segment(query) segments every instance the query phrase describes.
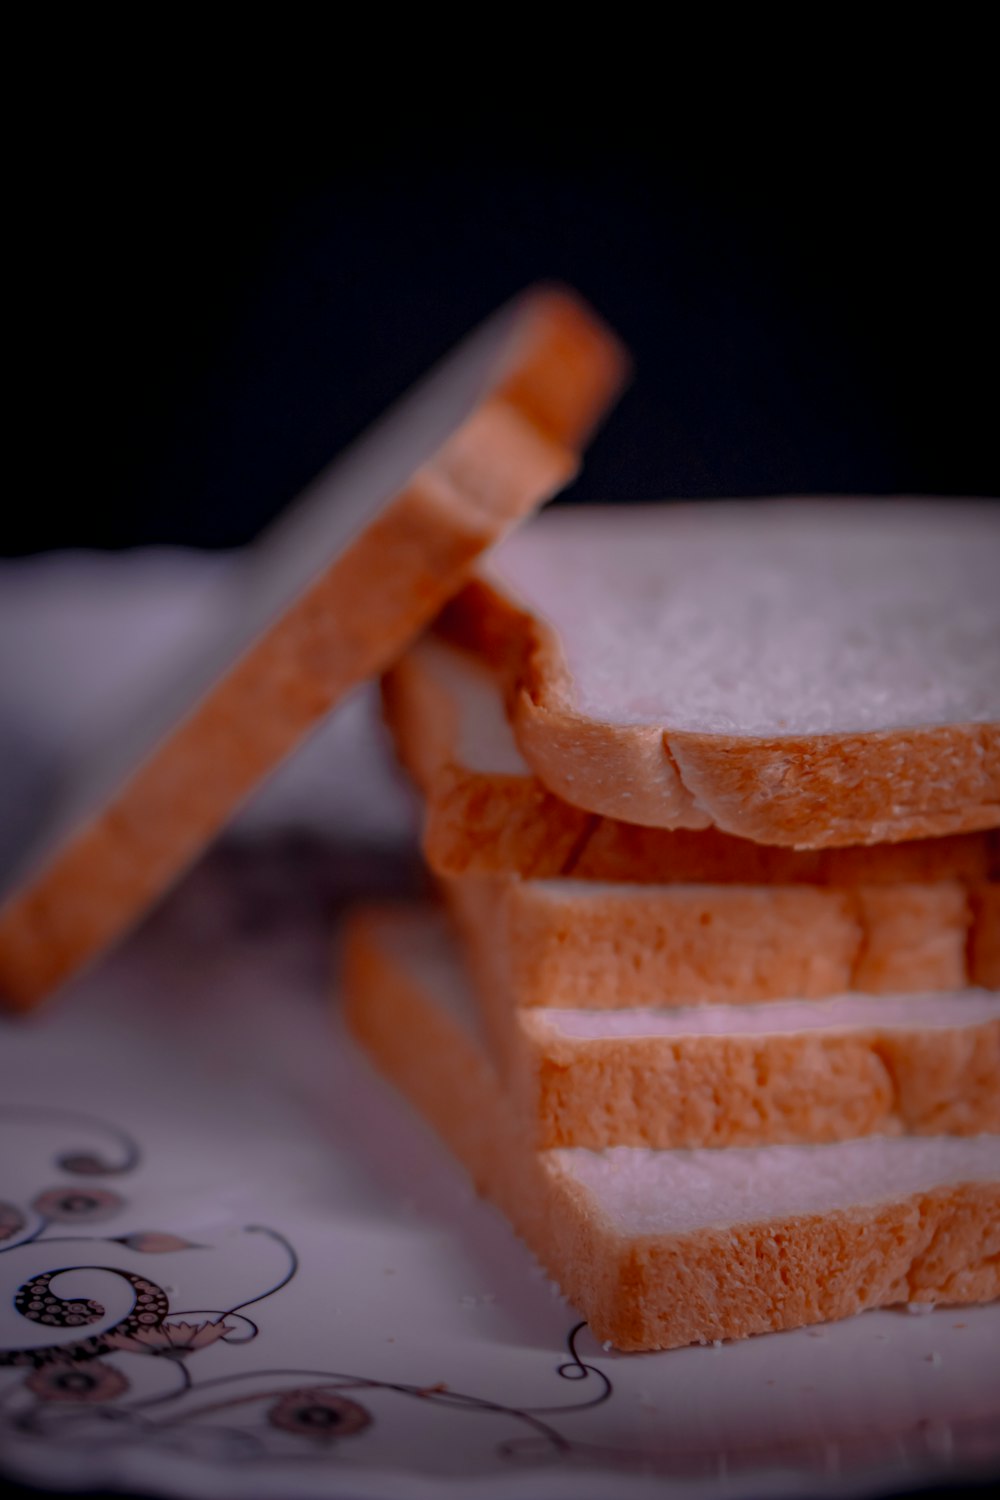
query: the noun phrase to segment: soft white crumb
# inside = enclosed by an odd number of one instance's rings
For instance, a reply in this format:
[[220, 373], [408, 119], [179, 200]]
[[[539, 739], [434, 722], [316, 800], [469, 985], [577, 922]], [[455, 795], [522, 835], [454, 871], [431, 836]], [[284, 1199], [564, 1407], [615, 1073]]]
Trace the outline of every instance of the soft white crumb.
[[602, 1344], [602, 1348], [605, 1352], [609, 1352], [613, 1347], [612, 1341], [608, 1340], [604, 1340]]
[[719, 1349], [723, 1347], [723, 1340], [719, 1339], [712, 1339], [712, 1347], [715, 1349]]
[[[996, 590], [995, 562], [1000, 517], [979, 517], [950, 505], [897, 510], [878, 502], [861, 522], [844, 505], [747, 507], [721, 521], [695, 524], [666, 505], [635, 530], [612, 515], [535, 537], [532, 526], [501, 552], [498, 575], [532, 613], [545, 613], [572, 663], [574, 697], [587, 718], [626, 724], [669, 724], [676, 729], [741, 735], [817, 734], [996, 719], [999, 696], [994, 652], [1000, 629], [1000, 591]], [[685, 650], [668, 649], [679, 638]]]
[[905, 1305], [907, 1313], [919, 1316], [931, 1313], [934, 1309], [935, 1304], [923, 1302], [909, 1302]]

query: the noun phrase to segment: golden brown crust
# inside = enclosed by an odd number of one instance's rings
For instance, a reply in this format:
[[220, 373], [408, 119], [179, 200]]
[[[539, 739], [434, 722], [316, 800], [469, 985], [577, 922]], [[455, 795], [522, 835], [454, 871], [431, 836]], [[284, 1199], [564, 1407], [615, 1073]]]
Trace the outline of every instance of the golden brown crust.
[[678, 1236], [624, 1242], [599, 1223], [587, 1220], [576, 1184], [564, 1178], [553, 1183], [554, 1201], [543, 1232], [531, 1246], [547, 1265], [554, 1266], [568, 1296], [586, 1314], [592, 1333], [626, 1351], [663, 1349], [782, 1330], [846, 1318], [871, 1308], [913, 1303], [924, 1305], [987, 1302], [1000, 1297], [1000, 1186], [994, 1183], [966, 1184], [913, 1195], [903, 1201]]
[[975, 917], [966, 887], [942, 884], [930, 886], [913, 885], [858, 887], [856, 896], [863, 943], [853, 962], [850, 989], [876, 994], [955, 990], [974, 983], [969, 964], [969, 934]]
[[516, 1207], [519, 1232], [536, 1231], [544, 1210], [544, 1181], [538, 1156], [518, 1137], [508, 1115], [497, 1074], [477, 1039], [444, 1011], [432, 1003], [382, 941], [384, 922], [395, 914], [392, 908], [359, 909], [350, 915], [342, 932], [337, 989], [348, 1027], [383, 1074], [389, 1078], [456, 1153], [480, 1192], [488, 1193], [511, 1215]]
[[689, 901], [689, 891], [635, 892], [624, 911], [621, 898], [539, 896], [530, 883], [465, 880], [444, 886], [463, 934], [485, 1025], [499, 1065], [536, 1147], [709, 1147], [828, 1141], [878, 1133], [972, 1134], [1000, 1130], [1000, 1021], [956, 1028], [878, 1028], [750, 1035], [573, 1038], [555, 1029], [537, 1007], [628, 1008], [722, 1001], [735, 1005], [785, 998], [815, 999], [844, 992], [859, 975], [876, 992], [964, 988], [968, 908], [964, 891], [948, 887], [842, 892], [723, 889], [707, 947], [699, 920], [712, 893]]
[[533, 777], [479, 772], [462, 764], [455, 755], [458, 732], [455, 705], [435, 677], [424, 669], [418, 652], [409, 651], [397, 660], [382, 677], [383, 710], [399, 759], [425, 797], [423, 849], [432, 870], [454, 874], [496, 864], [511, 865], [523, 873], [549, 875], [563, 872], [594, 819], [553, 796]]
[[809, 736], [730, 736], [675, 731], [668, 726], [615, 725], [584, 716], [573, 707], [572, 682], [558, 638], [550, 627], [518, 607], [483, 579], [474, 579], [445, 610], [440, 627], [450, 640], [478, 651], [505, 677], [511, 724], [523, 754], [543, 783], [560, 797], [588, 811], [641, 824], [670, 828], [714, 825], [730, 833], [759, 842], [803, 849], [885, 843], [1000, 827], [1000, 724], [976, 724]]
[[1000, 882], [974, 886], [970, 894], [973, 920], [970, 936], [969, 959], [972, 982], [985, 988], [1000, 989]]
[[518, 1032], [509, 1063], [509, 1088], [534, 1131], [536, 1148], [576, 1147], [599, 1150], [614, 1146], [669, 1148], [722, 1147], [831, 1142], [876, 1134], [965, 1135], [1000, 1132], [1000, 1019], [969, 1027], [879, 1028], [759, 1035], [612, 1038], [586, 1043], [553, 1032], [533, 1013], [506, 1018]]
[[730, 835], [716, 828], [696, 831], [654, 829], [594, 816], [593, 831], [572, 869], [576, 877], [613, 881], [664, 883], [676, 878], [709, 882], [808, 884], [837, 887], [933, 883], [939, 881], [983, 882], [1000, 874], [1000, 841], [995, 830], [890, 844], [831, 847], [809, 851], [764, 845]]
[[695, 799], [711, 808], [717, 825], [755, 840], [805, 847], [872, 844], [990, 829], [1000, 825], [1000, 725], [972, 724], [802, 738], [760, 738], [750, 742], [724, 737], [671, 733], [664, 736], [668, 750]]
[[[398, 756], [424, 796], [423, 850], [432, 869], [440, 875], [509, 874], [538, 878], [565, 876], [595, 881], [813, 884], [823, 886], [950, 880], [981, 882], [1000, 872], [1000, 852], [995, 831], [891, 844], [803, 850], [763, 845], [710, 828], [698, 830], [654, 828], [588, 813], [550, 792], [536, 776], [479, 771], [463, 763], [459, 751], [458, 710], [450, 693], [426, 662], [419, 647], [405, 652], [382, 679], [384, 713]], [[448, 605], [440, 623], [444, 630], [455, 623], [455, 611]]]
[[125, 931], [197, 855], [242, 801], [351, 686], [383, 669], [453, 592], [483, 549], [565, 483], [575, 468], [574, 452], [617, 390], [624, 372], [624, 355], [613, 337], [570, 295], [551, 290], [526, 299], [520, 341], [510, 367], [467, 419], [383, 511], [254, 644], [101, 807], [76, 827], [13, 892], [0, 910], [0, 996], [13, 1005], [27, 1008], [81, 967]]
[[972, 982], [968, 960], [969, 896], [958, 883], [843, 889], [772, 886], [631, 886], [628, 890], [471, 877], [442, 881], [442, 889], [460, 927], [477, 978], [502, 992], [505, 1006], [605, 1009], [723, 1003], [738, 1005], [791, 998], [818, 999], [854, 990], [878, 994], [962, 989]]
[[533, 294], [532, 346], [523, 348], [499, 387], [499, 395], [542, 433], [564, 446], [579, 451], [603, 419], [631, 375], [631, 363], [626, 350], [573, 292], [561, 285], [537, 288]]
[[960, 1184], [911, 1195], [899, 1201], [688, 1233], [625, 1237], [604, 1219], [590, 1198], [551, 1155], [532, 1151], [480, 1049], [381, 945], [378, 917], [359, 917], [347, 931], [343, 988], [349, 1026], [375, 1062], [429, 1121], [470, 1173], [479, 1188], [494, 1199], [588, 1321], [595, 1336], [632, 1351], [739, 1337], [846, 1317], [868, 1308], [906, 1302], [972, 1303], [1000, 1297], [1000, 1185], [994, 1182]]

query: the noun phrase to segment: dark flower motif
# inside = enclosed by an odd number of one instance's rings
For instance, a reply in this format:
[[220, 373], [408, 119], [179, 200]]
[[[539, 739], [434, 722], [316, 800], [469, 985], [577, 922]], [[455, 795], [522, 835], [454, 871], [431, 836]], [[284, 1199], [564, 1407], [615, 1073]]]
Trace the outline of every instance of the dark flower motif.
[[19, 1210], [14, 1206], [5, 1202], [0, 1202], [0, 1243], [15, 1236], [24, 1226], [25, 1220]]
[[81, 1327], [96, 1322], [104, 1316], [104, 1308], [97, 1300], [84, 1298], [64, 1299], [56, 1295], [51, 1288], [51, 1282], [59, 1272], [46, 1272], [32, 1278], [16, 1290], [14, 1301], [15, 1308], [22, 1316], [31, 1321], [56, 1327]]
[[60, 1157], [57, 1164], [65, 1172], [87, 1176], [108, 1175], [122, 1171], [122, 1167], [109, 1162], [93, 1153], [67, 1153]]
[[141, 1231], [117, 1238], [116, 1242], [134, 1250], [145, 1253], [166, 1253], [191, 1248], [205, 1248], [169, 1233], [161, 1231]]
[[129, 1352], [162, 1353], [176, 1355], [184, 1354], [207, 1346], [224, 1337], [229, 1330], [223, 1318], [198, 1324], [161, 1322], [156, 1326], [139, 1328], [132, 1332], [111, 1331], [104, 1340], [109, 1347]]
[[89, 1188], [61, 1187], [47, 1190], [35, 1198], [33, 1208], [46, 1219], [60, 1223], [94, 1222], [113, 1217], [124, 1205], [124, 1200], [114, 1192]]
[[96, 1403], [115, 1399], [129, 1388], [129, 1380], [111, 1365], [94, 1359], [78, 1366], [64, 1359], [42, 1366], [26, 1379], [24, 1385], [43, 1401]]
[[268, 1419], [271, 1424], [287, 1432], [322, 1439], [341, 1438], [358, 1434], [371, 1423], [372, 1418], [366, 1409], [358, 1403], [316, 1388], [291, 1391], [268, 1410]]

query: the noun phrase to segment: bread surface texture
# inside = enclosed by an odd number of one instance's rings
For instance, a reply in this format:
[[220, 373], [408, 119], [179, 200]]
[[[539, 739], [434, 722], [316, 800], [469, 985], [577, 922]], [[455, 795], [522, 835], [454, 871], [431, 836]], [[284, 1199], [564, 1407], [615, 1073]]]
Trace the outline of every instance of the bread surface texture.
[[[428, 864], [439, 874], [514, 874], [527, 877], [634, 882], [782, 883], [840, 886], [948, 881], [983, 882], [1000, 873], [1000, 841], [995, 830], [896, 843], [802, 850], [764, 845], [714, 829], [663, 829], [588, 812], [548, 790], [520, 753], [504, 708], [502, 668], [480, 654], [458, 647], [434, 630], [404, 652], [381, 679], [384, 716], [400, 760], [420, 790], [424, 804], [423, 845]], [[442, 629], [454, 612], [448, 609]]]
[[883, 843], [996, 827], [1000, 820], [1000, 604], [994, 578], [1000, 556], [1000, 513], [986, 502], [852, 499], [591, 508], [553, 513], [501, 548], [441, 622], [453, 639], [479, 650], [505, 677], [509, 711], [519, 749], [548, 790], [587, 811], [657, 828], [715, 827], [758, 842], [804, 848]]
[[788, 998], [818, 999], [847, 991], [886, 994], [959, 989], [975, 983], [994, 988], [988, 937], [979, 938], [978, 926], [988, 932], [995, 920], [992, 886], [973, 893], [957, 882], [845, 888], [768, 885], [632, 885], [465, 876], [441, 881], [441, 889], [457, 920], [475, 968], [497, 971], [511, 1005], [604, 1009], [645, 1005], [751, 1004]]
[[424, 967], [434, 971], [437, 995], [451, 998], [452, 1011], [478, 1016], [492, 1060], [524, 1128], [537, 1148], [638, 1146], [707, 1148], [842, 1140], [873, 1134], [974, 1134], [1000, 1131], [1000, 994], [974, 989], [896, 995], [838, 994], [830, 998], [666, 1006], [623, 995], [616, 1009], [544, 1004], [523, 1008], [511, 988], [507, 945], [472, 951], [467, 964], [441, 915], [428, 910], [421, 938]]
[[897, 1303], [990, 1301], [1000, 1293], [1000, 1136], [873, 1137], [832, 1144], [707, 1151], [536, 1149], [518, 1118], [476, 1025], [443, 972], [431, 932], [419, 914], [374, 912], [356, 916], [345, 938], [342, 983], [349, 1025], [368, 1055], [449, 1145], [481, 1190], [494, 1199], [588, 1321], [595, 1335], [625, 1350], [659, 1349], [802, 1326]]

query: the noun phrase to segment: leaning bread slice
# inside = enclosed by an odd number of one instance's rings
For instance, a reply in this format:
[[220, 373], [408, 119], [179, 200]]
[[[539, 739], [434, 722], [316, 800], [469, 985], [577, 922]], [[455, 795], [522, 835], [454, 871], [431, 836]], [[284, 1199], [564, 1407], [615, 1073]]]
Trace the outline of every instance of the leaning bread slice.
[[889, 842], [1000, 826], [1000, 507], [979, 501], [854, 500], [715, 503], [565, 510], [548, 516], [502, 548], [442, 622], [461, 643], [477, 646], [506, 676], [515, 735], [525, 758], [548, 789], [582, 809], [655, 827], [714, 826], [760, 842], [806, 848]]
[[469, 1014], [449, 987], [420, 916], [357, 918], [346, 936], [343, 979], [349, 1025], [367, 1053], [448, 1144], [482, 1190], [495, 1200], [590, 1324], [593, 1333], [625, 1350], [657, 1349], [798, 1327], [897, 1303], [972, 1303], [1000, 1296], [1000, 1136], [869, 1138], [832, 1144], [719, 1150], [535, 1150], [520, 1125]]
[[424, 803], [423, 848], [430, 865], [439, 875], [508, 874], [542, 878], [562, 876], [601, 881], [813, 884], [821, 886], [960, 880], [981, 883], [1000, 871], [997, 833], [972, 833], [898, 843], [802, 851], [759, 844], [712, 828], [698, 830], [653, 828], [587, 812], [546, 789], [521, 755], [505, 713], [499, 674], [475, 656], [431, 632], [409, 648], [382, 678], [383, 711], [399, 757], [420, 790]]
[[[509, 1005], [606, 1009], [651, 1005], [751, 1004], [794, 996], [808, 1001], [849, 991], [884, 994], [961, 989], [972, 982], [991, 987], [989, 963], [969, 972], [974, 899], [960, 882], [837, 888], [771, 885], [633, 885], [462, 876], [440, 882], [457, 920], [477, 975], [491, 974]], [[989, 919], [975, 902], [980, 924]]]
[[580, 445], [616, 391], [623, 373], [623, 356], [613, 337], [569, 294], [544, 290], [518, 299], [467, 340], [342, 459], [318, 478], [299, 504], [246, 557], [210, 640], [167, 682], [150, 681], [146, 714], [136, 713], [127, 725], [107, 725], [88, 767], [74, 768], [64, 796], [6, 878], [0, 917], [0, 996], [28, 1006], [118, 937], [201, 850], [245, 797], [356, 683], [384, 668], [461, 583], [476, 557], [571, 477]]

